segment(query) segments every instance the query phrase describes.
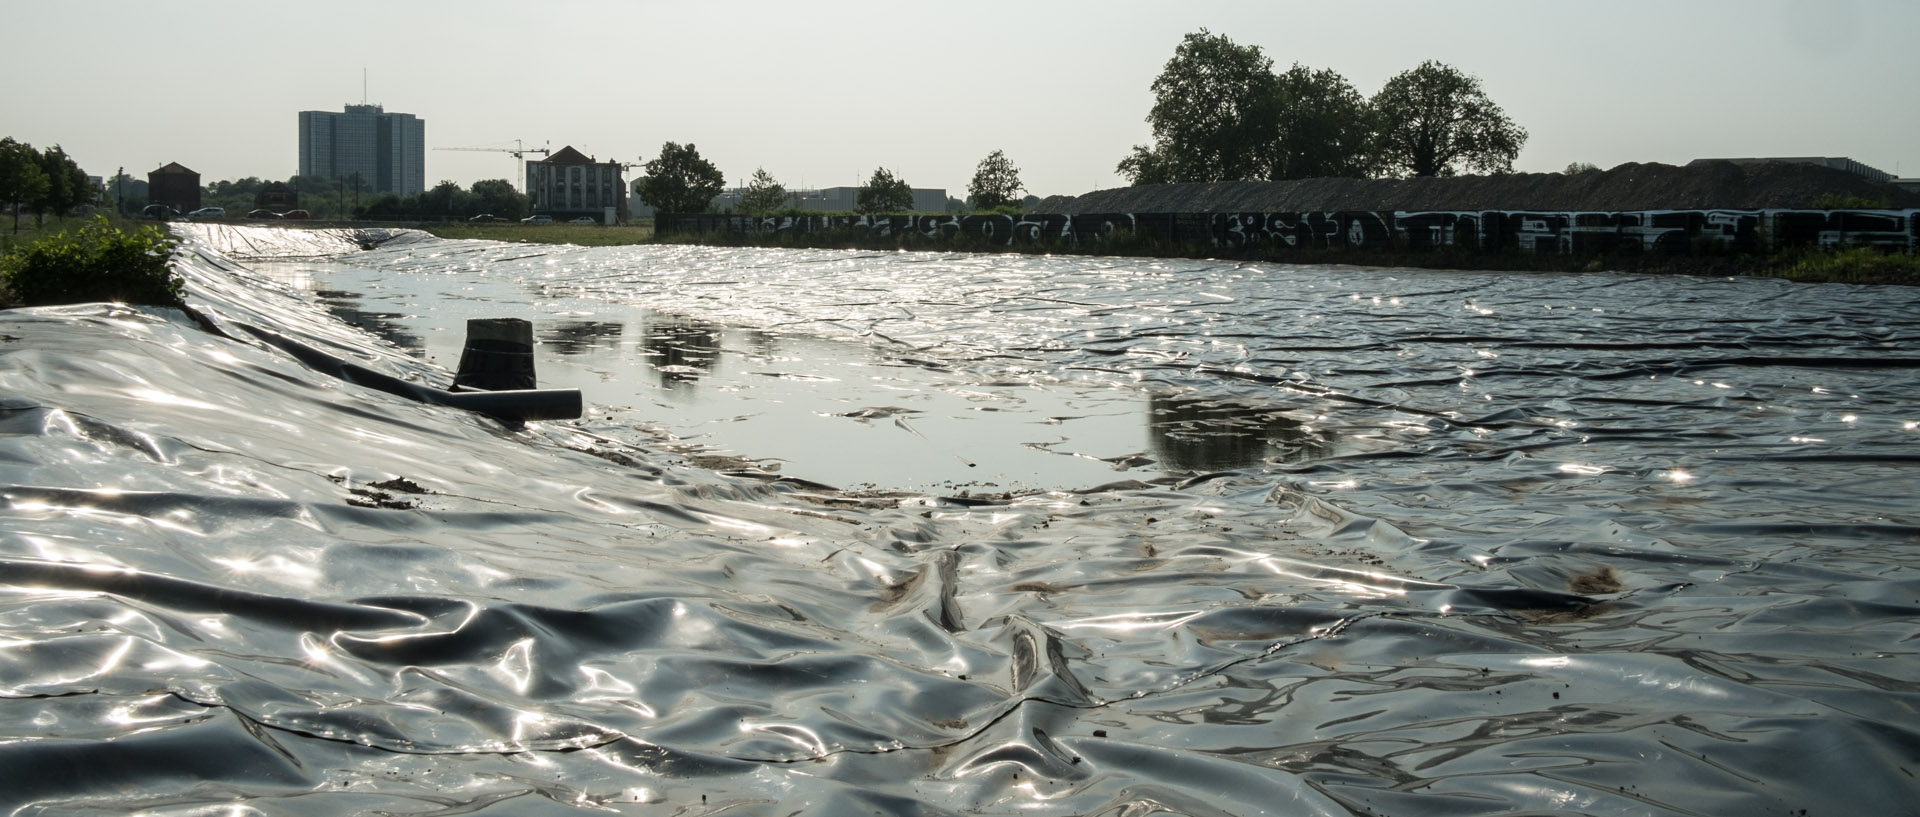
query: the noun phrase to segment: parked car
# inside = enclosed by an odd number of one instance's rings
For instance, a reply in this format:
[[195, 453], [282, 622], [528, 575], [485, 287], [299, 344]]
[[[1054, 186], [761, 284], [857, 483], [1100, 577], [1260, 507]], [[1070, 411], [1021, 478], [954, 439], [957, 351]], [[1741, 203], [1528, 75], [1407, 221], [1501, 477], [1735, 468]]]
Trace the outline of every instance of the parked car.
[[187, 213], [187, 218], [199, 220], [225, 218], [225, 213], [224, 208], [218, 207], [204, 207]]
[[140, 211], [140, 217], [165, 220], [179, 217], [180, 212], [166, 204], [149, 204]]
[[502, 220], [495, 216], [490, 214], [480, 214], [470, 217], [468, 220], [469, 223], [485, 223]]
[[521, 223], [528, 224], [549, 224], [553, 223], [553, 218], [549, 215], [534, 215], [521, 220]]
[[569, 223], [578, 224], [599, 224], [598, 220], [591, 217], [584, 216], [570, 219]]
[[251, 211], [247, 214], [247, 218], [252, 219], [279, 219], [282, 217], [280, 213], [265, 209], [256, 209]]
[[295, 209], [282, 214], [280, 218], [287, 219], [307, 219], [311, 218], [310, 213], [302, 209]]

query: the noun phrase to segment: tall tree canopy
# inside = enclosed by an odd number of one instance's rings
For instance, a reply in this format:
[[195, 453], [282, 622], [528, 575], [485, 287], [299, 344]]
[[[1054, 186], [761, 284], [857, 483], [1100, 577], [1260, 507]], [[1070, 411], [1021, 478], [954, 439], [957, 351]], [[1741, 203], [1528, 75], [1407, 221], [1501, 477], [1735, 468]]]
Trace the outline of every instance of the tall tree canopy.
[[762, 216], [773, 214], [789, 206], [789, 196], [787, 190], [769, 173], [762, 168], [757, 168], [740, 198], [739, 205], [740, 210], [749, 215]]
[[913, 208], [912, 188], [904, 180], [896, 178], [892, 173], [884, 168], [878, 168], [867, 183], [861, 186], [857, 192], [856, 210], [863, 214], [908, 212]]
[[1267, 179], [1275, 180], [1332, 177], [1368, 177], [1374, 169], [1374, 118], [1368, 102], [1342, 75], [1329, 69], [1315, 71], [1296, 63], [1277, 78], [1275, 107], [1277, 119]]
[[664, 144], [659, 157], [644, 164], [647, 176], [639, 181], [638, 190], [643, 201], [660, 212], [677, 213], [700, 213], [708, 210], [713, 199], [725, 188], [725, 177], [716, 166], [700, 157], [694, 144], [679, 145], [669, 141]]
[[1453, 175], [1462, 172], [1508, 173], [1527, 137], [1483, 92], [1477, 79], [1432, 60], [1393, 78], [1369, 100], [1336, 71], [1311, 69], [1298, 63], [1277, 76], [1258, 46], [1241, 46], [1203, 29], [1186, 36], [1151, 87], [1156, 100], [1146, 120], [1152, 125], [1153, 145], [1134, 147], [1115, 169], [1133, 184], [1348, 177]]
[[1394, 175], [1427, 176], [1453, 176], [1463, 169], [1483, 173], [1511, 173], [1512, 163], [1527, 140], [1527, 131], [1514, 124], [1482, 90], [1478, 79], [1437, 61], [1430, 60], [1389, 80], [1371, 102], [1380, 123], [1379, 148], [1383, 170]]
[[30, 206], [35, 210], [37, 219], [43, 223], [46, 213], [51, 212], [57, 216], [65, 214], [79, 204], [92, 201], [92, 187], [87, 175], [58, 144], [43, 150], [38, 157], [38, 163], [48, 182], [46, 189], [39, 197], [30, 201]]
[[1151, 87], [1156, 99], [1147, 119], [1153, 129], [1153, 147], [1138, 146], [1116, 169], [1136, 184], [1174, 182], [1210, 182], [1266, 178], [1271, 166], [1268, 153], [1277, 131], [1276, 81], [1270, 61], [1257, 46], [1238, 46], [1226, 37], [1201, 30], [1186, 36]]
[[1021, 182], [1018, 169], [1006, 158], [1001, 150], [996, 149], [980, 162], [973, 177], [968, 186], [968, 198], [973, 207], [981, 209], [990, 209], [1014, 205], [1025, 190]]
[[12, 206], [14, 213], [14, 231], [19, 232], [19, 213], [23, 207], [45, 195], [49, 182], [40, 164], [40, 157], [29, 144], [18, 142], [10, 137], [0, 138], [0, 201]]

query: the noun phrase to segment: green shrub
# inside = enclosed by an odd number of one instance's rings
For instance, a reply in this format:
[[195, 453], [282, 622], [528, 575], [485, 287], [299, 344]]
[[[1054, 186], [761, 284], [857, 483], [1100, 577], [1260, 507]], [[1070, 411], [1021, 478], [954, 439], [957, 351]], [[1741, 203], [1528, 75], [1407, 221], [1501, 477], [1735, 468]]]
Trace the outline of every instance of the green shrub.
[[152, 225], [123, 231], [100, 217], [73, 233], [64, 232], [18, 249], [0, 260], [0, 283], [8, 292], [8, 300], [27, 306], [56, 305], [104, 301], [161, 306], [183, 306], [183, 281], [168, 265], [177, 242]]

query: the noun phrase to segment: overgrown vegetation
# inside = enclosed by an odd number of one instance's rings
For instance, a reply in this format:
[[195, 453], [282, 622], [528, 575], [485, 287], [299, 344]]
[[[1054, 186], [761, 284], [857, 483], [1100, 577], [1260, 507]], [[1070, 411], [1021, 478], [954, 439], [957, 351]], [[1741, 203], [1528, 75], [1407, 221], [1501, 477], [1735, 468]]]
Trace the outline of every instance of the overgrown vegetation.
[[1768, 263], [1764, 269], [1751, 274], [1805, 281], [1920, 285], [1920, 257], [1883, 251], [1872, 247], [1857, 246], [1831, 250], [1809, 249], [1775, 255], [1764, 259]]
[[0, 258], [0, 303], [9, 306], [40, 306], [104, 301], [157, 306], [183, 306], [183, 282], [169, 264], [178, 242], [157, 228], [145, 226], [123, 229], [97, 216], [75, 231], [63, 231], [20, 244]]
[[1812, 204], [1813, 209], [1837, 210], [1850, 209], [1891, 209], [1891, 202], [1885, 199], [1871, 199], [1856, 195], [1833, 193], [1825, 193], [1815, 198]]

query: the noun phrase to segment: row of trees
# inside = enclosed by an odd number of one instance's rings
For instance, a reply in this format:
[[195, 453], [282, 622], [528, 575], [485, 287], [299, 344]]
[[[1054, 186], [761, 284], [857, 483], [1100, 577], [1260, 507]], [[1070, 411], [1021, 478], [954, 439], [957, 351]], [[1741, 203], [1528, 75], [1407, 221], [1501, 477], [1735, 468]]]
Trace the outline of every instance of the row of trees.
[[[464, 189], [453, 181], [444, 181], [422, 193], [403, 197], [393, 193], [372, 193], [350, 176], [343, 178], [295, 175], [284, 183], [298, 194], [299, 207], [318, 217], [416, 218], [424, 220], [463, 219], [482, 214], [516, 220], [531, 214], [530, 199], [503, 179], [481, 180]], [[202, 187], [202, 205], [222, 207], [234, 215], [253, 209], [258, 195], [273, 182], [256, 177], [216, 181]]]
[[[659, 156], [643, 165], [646, 174], [637, 185], [641, 200], [658, 211], [680, 213], [706, 212], [725, 188], [725, 176], [714, 164], [700, 156], [695, 145], [666, 142]], [[981, 161], [968, 187], [968, 204], [976, 210], [993, 210], [1017, 205], [1024, 190], [1017, 168], [997, 149]], [[856, 211], [863, 213], [893, 213], [913, 210], [912, 186], [886, 168], [878, 168], [856, 193]], [[769, 215], [798, 209], [789, 191], [762, 167], [758, 167], [742, 191], [735, 209], [747, 215]]]
[[0, 203], [8, 204], [13, 213], [13, 232], [19, 232], [19, 216], [24, 209], [34, 212], [39, 223], [44, 223], [46, 213], [64, 214], [81, 204], [96, 201], [97, 195], [88, 177], [58, 144], [38, 152], [29, 144], [6, 137], [0, 139]]
[[468, 190], [451, 181], [445, 181], [419, 194], [403, 197], [390, 193], [381, 194], [357, 210], [360, 217], [381, 219], [414, 218], [425, 220], [454, 218], [464, 220], [482, 214], [502, 219], [517, 220], [533, 214], [529, 197], [517, 190], [505, 178], [475, 181]]
[[1116, 168], [1134, 184], [1345, 177], [1453, 176], [1461, 171], [1507, 173], [1528, 137], [1485, 94], [1476, 78], [1431, 59], [1392, 78], [1371, 98], [1363, 97], [1343, 76], [1331, 70], [1314, 70], [1297, 63], [1280, 74], [1257, 46], [1241, 46], [1204, 29], [1186, 36], [1151, 87], [1156, 100], [1146, 120], [1152, 125], [1153, 146], [1137, 146]]

